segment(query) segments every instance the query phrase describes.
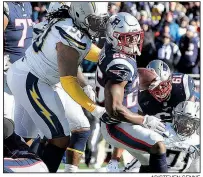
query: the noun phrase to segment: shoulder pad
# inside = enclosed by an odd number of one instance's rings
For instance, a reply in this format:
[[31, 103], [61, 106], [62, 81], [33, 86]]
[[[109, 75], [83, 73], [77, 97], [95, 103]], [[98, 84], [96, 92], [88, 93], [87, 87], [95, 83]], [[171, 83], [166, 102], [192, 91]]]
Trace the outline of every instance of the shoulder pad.
[[132, 81], [132, 78], [135, 72], [136, 72], [134, 67], [133, 67], [131, 63], [126, 60], [121, 58], [117, 58], [117, 59], [112, 60], [107, 66], [106, 70], [108, 78], [112, 79], [110, 80], [123, 81]]
[[38, 34], [39, 36], [39, 34], [44, 32], [44, 29], [43, 29], [48, 23], [49, 22], [46, 21], [38, 23], [33, 26], [33, 39], [35, 39]]
[[77, 50], [86, 50], [87, 46], [91, 44], [91, 40], [90, 39], [87, 35], [83, 33], [75, 27], [74, 27], [73, 23], [71, 19], [66, 19], [57, 23], [56, 23], [54, 27], [56, 31], [60, 37], [60, 40], [63, 44], [68, 45], [76, 49]]
[[119, 68], [122, 69], [124, 68], [122, 67], [126, 67], [129, 68], [129, 69], [132, 73], [133, 76], [135, 72], [135, 70], [133, 66], [129, 61], [122, 58], [118, 58], [113, 60], [107, 65], [106, 71], [110, 68], [115, 65], [116, 66], [117, 65], [121, 65], [123, 66]]

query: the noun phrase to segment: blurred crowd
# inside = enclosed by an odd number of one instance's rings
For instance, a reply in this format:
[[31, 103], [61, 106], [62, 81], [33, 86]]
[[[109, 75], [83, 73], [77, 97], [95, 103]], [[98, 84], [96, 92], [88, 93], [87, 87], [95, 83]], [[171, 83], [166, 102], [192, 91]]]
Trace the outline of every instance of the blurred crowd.
[[31, 2], [33, 12], [32, 17], [32, 19], [34, 23], [38, 23], [44, 21], [45, 19], [45, 15], [47, 14], [47, 10], [49, 6], [50, 2]]
[[[145, 35], [142, 52], [141, 56], [137, 56], [138, 67], [144, 67], [152, 60], [156, 59], [160, 59], [166, 62], [170, 67], [172, 71], [180, 72], [190, 74], [200, 74], [200, 1], [198, 2], [109, 2], [109, 14], [113, 15], [119, 12], [127, 12], [133, 14], [137, 18], [141, 25], [145, 33]], [[44, 20], [46, 15], [49, 2], [32, 2], [33, 10], [33, 21], [36, 23], [40, 22]], [[85, 60], [82, 62], [84, 72], [94, 72], [96, 68], [95, 64]], [[95, 40], [95, 42], [98, 46], [102, 48], [105, 40], [105, 36], [101, 36], [100, 38]]]

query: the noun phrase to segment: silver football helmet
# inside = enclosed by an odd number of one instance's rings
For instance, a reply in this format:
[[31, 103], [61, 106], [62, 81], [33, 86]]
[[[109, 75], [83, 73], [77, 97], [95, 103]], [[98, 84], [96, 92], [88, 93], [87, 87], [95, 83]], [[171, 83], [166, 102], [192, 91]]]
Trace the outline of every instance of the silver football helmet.
[[106, 29], [106, 22], [107, 22], [109, 17], [107, 11], [108, 13], [108, 2], [71, 2], [69, 13], [73, 20], [76, 25], [86, 31], [90, 36], [94, 37], [98, 37], [100, 33], [104, 32]]
[[200, 121], [200, 106], [199, 102], [184, 101], [180, 103], [174, 108], [172, 115], [173, 115], [173, 125], [174, 129], [179, 137], [182, 138], [184, 138], [190, 136], [195, 133], [198, 134], [199, 134]]
[[142, 46], [144, 37], [144, 33], [137, 19], [132, 15], [128, 13], [124, 12], [120, 12], [110, 17], [108, 22], [107, 25], [106, 38], [108, 43], [112, 44], [113, 48], [122, 52], [129, 55], [141, 55]]
[[49, 5], [47, 12], [50, 13], [51, 13], [58, 10], [63, 6], [67, 6], [70, 7], [71, 2], [51, 2]]
[[155, 72], [157, 75], [157, 77], [155, 81], [151, 83], [151, 84], [148, 90], [153, 97], [160, 102], [165, 101], [169, 96], [171, 92], [172, 88], [171, 72], [169, 67], [166, 63], [161, 60], [153, 60], [148, 64], [146, 68], [151, 70]]

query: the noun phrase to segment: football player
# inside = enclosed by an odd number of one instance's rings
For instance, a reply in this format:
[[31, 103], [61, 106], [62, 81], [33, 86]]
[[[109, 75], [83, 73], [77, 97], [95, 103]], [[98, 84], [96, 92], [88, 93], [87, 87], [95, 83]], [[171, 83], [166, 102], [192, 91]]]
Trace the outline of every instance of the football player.
[[[148, 90], [139, 91], [138, 100], [139, 104], [139, 108], [143, 114], [153, 115], [161, 119], [165, 122], [172, 122], [172, 111], [180, 102], [185, 101], [196, 101], [195, 92], [195, 86], [194, 81], [191, 77], [186, 74], [178, 73], [171, 73], [170, 69], [166, 63], [160, 60], [152, 60], [147, 66], [147, 68], [152, 70], [157, 75], [157, 79], [153, 82], [152, 82]], [[123, 149], [115, 149], [112, 159], [120, 158], [122, 154]], [[106, 167], [111, 171], [111, 169], [117, 169], [117, 162], [112, 162]]]
[[31, 18], [32, 12], [32, 8], [30, 2], [4, 2], [4, 117], [5, 117], [10, 119], [14, 117], [12, 116], [14, 104], [14, 98], [9, 88], [8, 87], [6, 80], [6, 74], [8, 69], [10, 65], [19, 59], [23, 56], [24, 56], [26, 49], [31, 45], [32, 37], [32, 22]]
[[[79, 105], [65, 92], [61, 86], [61, 84], [57, 84], [55, 87], [55, 90], [58, 94], [60, 98], [65, 109], [65, 114], [68, 120], [70, 128], [71, 134], [70, 142], [68, 147], [66, 151], [65, 166], [65, 172], [75, 172], [78, 170], [78, 166], [85, 147], [87, 141], [90, 134], [90, 126], [89, 122], [82, 109], [80, 105]], [[82, 87], [84, 91], [92, 101], [95, 101], [95, 93], [93, 90], [92, 86], [88, 85], [88, 83], [82, 73], [82, 71], [80, 67], [79, 66], [78, 71], [77, 78], [80, 85]], [[49, 6], [48, 12], [51, 13], [55, 13], [66, 6], [70, 6], [70, 3], [62, 2], [51, 2]], [[33, 39], [36, 40], [37, 36], [44, 31], [44, 30], [49, 23], [47, 19], [46, 21], [39, 23], [34, 26], [33, 32]], [[90, 59], [94, 61], [98, 60], [98, 56], [100, 49], [95, 46], [92, 43], [91, 48], [86, 57], [86, 58]], [[22, 130], [21, 131], [21, 135], [27, 136], [27, 132], [23, 129], [22, 125], [18, 125], [18, 129]], [[77, 147], [80, 146], [80, 151]]]
[[171, 116], [173, 108], [175, 108], [180, 102], [185, 101], [195, 101], [195, 86], [194, 81], [189, 75], [180, 73], [171, 73], [170, 69], [167, 64], [160, 60], [153, 60], [145, 67], [153, 71], [154, 71], [157, 76], [157, 79], [153, 82], [151, 84], [147, 90], [141, 91], [140, 90], [138, 98], [141, 111], [145, 114], [154, 115], [159, 118], [163, 120], [165, 122], [171, 122], [172, 120], [172, 116]]
[[4, 160], [4, 172], [8, 172], [6, 173], [13, 172], [48, 172], [48, 170], [46, 166], [37, 155], [31, 152], [30, 151], [29, 146], [25, 143], [21, 137], [14, 132], [14, 122], [10, 119], [4, 118], [4, 154], [3, 152]]
[[30, 2], [4, 2], [4, 55], [7, 55], [8, 58], [10, 63], [13, 63], [19, 59], [24, 56], [26, 49], [31, 45], [32, 37], [32, 22], [31, 18], [32, 12], [32, 8]]
[[[69, 142], [69, 138], [70, 130], [68, 120], [65, 110], [74, 111], [74, 108], [69, 107], [64, 109], [60, 95], [53, 89], [60, 81], [65, 93], [66, 91], [73, 100], [90, 112], [98, 119], [105, 111], [105, 109], [97, 105], [84, 93], [77, 80], [77, 76], [78, 66], [85, 57], [89, 51], [91, 46], [91, 41], [90, 37], [98, 36], [100, 32], [105, 30], [108, 17], [107, 12], [107, 2], [71, 2], [70, 7], [65, 7], [55, 12], [51, 13], [48, 17], [49, 23], [43, 29], [43, 33], [40, 33], [26, 52], [26, 55], [21, 59], [14, 63], [8, 71], [7, 80], [9, 86], [15, 98], [15, 118], [23, 122], [30, 122], [24, 124], [30, 126], [27, 128], [27, 136], [36, 137], [38, 133], [48, 139], [48, 142], [43, 151], [41, 158], [46, 164], [50, 172], [56, 172], [60, 163], [65, 150], [69, 143], [75, 146], [69, 148], [77, 152], [82, 152], [84, 147], [80, 144], [76, 145], [73, 143], [81, 139], [83, 143], [89, 135], [89, 131], [85, 135], [76, 132], [79, 136]], [[70, 166], [70, 168], [75, 168], [75, 166]], [[103, 8], [100, 8], [102, 4]]]
[[[144, 116], [138, 114], [138, 106], [137, 101], [139, 81], [135, 56], [141, 54], [141, 52], [144, 34], [136, 18], [130, 14], [122, 12], [115, 15], [111, 16], [107, 24], [106, 38], [107, 42], [102, 50], [97, 67], [96, 76], [96, 99], [99, 104], [105, 106], [107, 113], [104, 114], [101, 119], [101, 131], [104, 138], [107, 142], [115, 147], [126, 149], [134, 156], [140, 160], [142, 164], [149, 164], [152, 171], [155, 172], [167, 172], [166, 153], [165, 145], [163, 143], [163, 138], [160, 134], [165, 131], [165, 126], [161, 123], [159, 119], [153, 116], [146, 115]], [[139, 154], [147, 154], [150, 153], [150, 159], [149, 163], [144, 157]]]
[[[169, 168], [168, 171], [171, 172], [181, 173], [188, 172], [200, 172], [200, 115], [200, 107], [199, 102], [183, 101], [176, 106], [172, 114], [173, 119], [173, 123], [166, 123], [166, 129], [164, 141], [166, 145], [167, 149], [167, 163]], [[139, 166], [138, 160], [134, 159], [125, 167], [123, 171], [129, 172], [138, 171], [136, 170]]]

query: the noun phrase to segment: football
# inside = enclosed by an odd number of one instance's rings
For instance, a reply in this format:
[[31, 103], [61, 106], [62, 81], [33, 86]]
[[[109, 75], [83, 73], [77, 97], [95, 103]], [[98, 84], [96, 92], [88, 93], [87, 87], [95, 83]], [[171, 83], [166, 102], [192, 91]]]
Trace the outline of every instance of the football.
[[157, 76], [156, 73], [149, 69], [145, 68], [138, 68], [139, 80], [139, 88], [140, 90], [144, 90], [148, 89], [149, 85], [150, 87], [151, 82], [155, 80]]

